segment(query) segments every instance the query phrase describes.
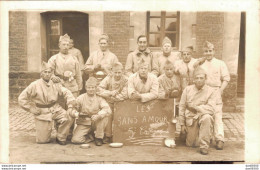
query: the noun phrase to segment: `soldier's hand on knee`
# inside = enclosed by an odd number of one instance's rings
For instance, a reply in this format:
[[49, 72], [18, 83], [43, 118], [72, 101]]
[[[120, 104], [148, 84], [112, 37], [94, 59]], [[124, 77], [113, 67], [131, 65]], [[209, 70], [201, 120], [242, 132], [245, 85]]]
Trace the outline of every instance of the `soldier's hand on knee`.
[[181, 133], [184, 134], [187, 132], [187, 129], [185, 125], [182, 125], [181, 128]]
[[41, 115], [39, 114], [41, 113], [39, 108], [35, 107], [31, 107], [29, 111], [31, 113], [32, 113], [37, 116], [37, 115]]

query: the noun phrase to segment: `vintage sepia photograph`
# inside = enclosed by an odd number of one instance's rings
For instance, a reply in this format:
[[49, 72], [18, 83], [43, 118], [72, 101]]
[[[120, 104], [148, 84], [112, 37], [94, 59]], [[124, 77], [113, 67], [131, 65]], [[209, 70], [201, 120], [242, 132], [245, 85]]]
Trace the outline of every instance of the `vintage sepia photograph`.
[[9, 164], [50, 164], [69, 163], [98, 164], [111, 163], [115, 164], [208, 163], [245, 163], [245, 118], [244, 114], [246, 45], [246, 12], [213, 11], [150, 10], [136, 11], [38, 10], [31, 10], [12, 10], [8, 11], [9, 27], [9, 137]]

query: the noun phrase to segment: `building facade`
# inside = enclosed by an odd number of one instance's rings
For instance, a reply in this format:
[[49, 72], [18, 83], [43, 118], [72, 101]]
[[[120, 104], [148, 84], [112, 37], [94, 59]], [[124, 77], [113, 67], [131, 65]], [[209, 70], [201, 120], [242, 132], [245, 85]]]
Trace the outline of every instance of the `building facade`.
[[103, 33], [109, 34], [110, 40], [110, 50], [117, 55], [120, 61], [125, 64], [128, 53], [134, 50], [137, 46], [136, 40], [139, 35], [143, 34], [147, 35], [150, 49], [154, 52], [159, 52], [162, 40], [166, 35], [173, 41], [173, 54], [180, 55], [179, 50], [188, 45], [194, 46], [194, 58], [202, 57], [202, 46], [205, 39], [215, 44], [216, 58], [221, 59], [227, 64], [231, 76], [231, 80], [224, 93], [223, 99], [224, 103], [224, 109], [227, 111], [236, 111], [236, 96], [243, 97], [244, 91], [245, 49], [245, 13], [235, 12], [230, 13], [222, 12], [195, 12], [161, 11], [154, 12], [146, 11], [142, 12], [120, 11], [116, 12], [62, 11], [9, 11], [9, 96], [11, 101], [17, 101], [17, 97], [28, 84], [38, 78], [42, 61], [46, 61], [54, 54], [58, 53], [58, 44], [59, 36], [67, 33], [74, 41], [75, 47], [81, 50], [84, 58], [85, 62], [91, 53], [98, 49], [98, 38]]

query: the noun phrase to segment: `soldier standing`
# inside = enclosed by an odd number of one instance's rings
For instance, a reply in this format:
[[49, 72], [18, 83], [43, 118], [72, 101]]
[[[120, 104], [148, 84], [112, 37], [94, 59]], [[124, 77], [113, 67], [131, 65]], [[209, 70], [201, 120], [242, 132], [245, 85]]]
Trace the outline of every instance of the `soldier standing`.
[[163, 40], [162, 45], [162, 53], [158, 53], [156, 57], [155, 55], [153, 62], [153, 66], [155, 71], [157, 70], [160, 72], [156, 73], [158, 77], [164, 73], [164, 67], [165, 63], [167, 60], [173, 63], [174, 64], [176, 60], [179, 60], [179, 58], [176, 54], [172, 53], [172, 44], [171, 40], [167, 37], [166, 36]]
[[141, 35], [137, 38], [137, 42], [138, 48], [134, 51], [128, 54], [128, 55], [125, 67], [127, 77], [137, 72], [138, 70], [139, 64], [143, 59], [147, 64], [148, 62], [148, 70], [149, 72], [153, 72], [156, 76], [158, 72], [158, 70], [154, 70], [157, 68], [153, 68], [152, 64], [153, 56], [153, 55], [149, 48], [147, 48], [147, 38], [145, 35]]
[[53, 70], [54, 70], [54, 75], [56, 75], [52, 77], [53, 82], [57, 82], [61, 81], [61, 82], [64, 86], [65, 87], [70, 90], [75, 97], [79, 96], [79, 92], [82, 88], [82, 78], [80, 68], [80, 66], [77, 58], [68, 53], [70, 37], [66, 34], [65, 35], [60, 37], [59, 41], [59, 45], [60, 51], [59, 53], [51, 57], [48, 61], [48, 63]]
[[74, 40], [72, 39], [70, 39], [69, 48], [69, 54], [71, 54], [71, 55], [76, 57], [78, 60], [80, 67], [80, 69], [83, 76], [83, 71], [82, 71], [84, 67], [84, 59], [80, 50], [74, 47]]
[[206, 57], [206, 61], [200, 66], [206, 71], [207, 75], [207, 79], [206, 84], [216, 89], [219, 93], [216, 99], [217, 100], [217, 104], [216, 111], [214, 119], [214, 134], [216, 142], [216, 149], [221, 150], [223, 149], [224, 145], [224, 133], [222, 117], [222, 109], [223, 105], [221, 96], [229, 81], [230, 81], [230, 77], [226, 64], [221, 60], [215, 58], [214, 55], [215, 53], [213, 44], [207, 41], [204, 44], [203, 48], [204, 52], [204, 56]]
[[85, 73], [88, 74], [90, 75], [88, 76], [94, 76], [95, 73], [99, 71], [100, 71], [104, 72], [103, 77], [103, 78], [107, 75], [111, 73], [112, 65], [117, 62], [118, 62], [118, 60], [117, 56], [108, 49], [109, 45], [109, 39], [108, 35], [104, 34], [103, 33], [99, 39], [99, 42], [100, 50], [98, 50], [92, 53], [85, 64], [84, 69]]

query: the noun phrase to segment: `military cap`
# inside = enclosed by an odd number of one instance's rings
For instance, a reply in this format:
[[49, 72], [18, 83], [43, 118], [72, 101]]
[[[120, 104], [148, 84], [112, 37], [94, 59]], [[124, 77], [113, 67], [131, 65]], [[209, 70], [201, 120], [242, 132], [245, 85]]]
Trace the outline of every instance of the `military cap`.
[[47, 63], [43, 61], [41, 67], [41, 72], [47, 69], [51, 69], [50, 65]]
[[193, 47], [191, 46], [187, 46], [183, 48], [182, 48], [181, 52], [193, 52]]
[[167, 43], [168, 43], [172, 45], [172, 41], [167, 37], [165, 37], [162, 42], [162, 46], [163, 45]]
[[96, 88], [97, 84], [97, 79], [93, 77], [90, 77], [86, 82], [86, 84], [84, 85], [89, 86], [95, 86]]
[[69, 43], [70, 39], [70, 36], [67, 34], [63, 35], [65, 36], [60, 36], [59, 41], [59, 42], [64, 41], [68, 41]]
[[208, 41], [205, 41], [203, 45], [203, 49], [214, 49], [214, 45]]
[[164, 67], [169, 66], [171, 66], [173, 69], [174, 65], [171, 61], [167, 60], [166, 59]]
[[206, 76], [206, 71], [202, 68], [201, 67], [197, 67], [194, 71], [193, 73], [193, 77], [195, 77], [197, 75], [201, 74], [205, 74]]
[[108, 41], [109, 41], [109, 36], [106, 34], [102, 34], [99, 39], [99, 41], [102, 39], [104, 39]]
[[117, 62], [113, 64], [112, 69], [119, 68], [119, 69], [123, 69], [123, 65], [119, 62]]

